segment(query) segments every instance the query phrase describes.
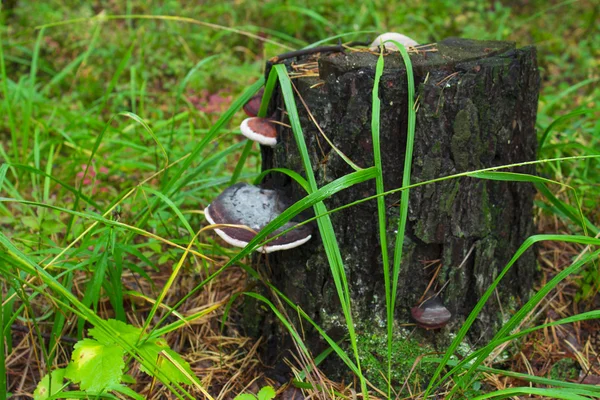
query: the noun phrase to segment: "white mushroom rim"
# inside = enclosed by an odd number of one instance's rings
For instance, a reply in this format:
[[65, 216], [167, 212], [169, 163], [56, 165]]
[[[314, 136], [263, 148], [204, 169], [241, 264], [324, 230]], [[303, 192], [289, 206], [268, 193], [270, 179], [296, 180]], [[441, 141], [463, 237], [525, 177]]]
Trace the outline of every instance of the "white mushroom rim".
[[251, 117], [243, 120], [240, 126], [241, 133], [247, 138], [256, 142], [260, 144], [268, 146], [273, 147], [277, 144], [277, 137], [269, 137], [257, 131], [250, 127], [250, 122], [260, 117]]
[[[311, 239], [312, 235], [308, 235], [308, 236], [293, 242], [277, 245], [267, 245], [256, 248], [256, 251], [263, 253], [269, 253], [282, 250], [286, 250], [294, 248], [299, 246], [305, 243]], [[232, 237], [222, 230], [218, 228], [214, 228], [214, 231], [227, 243], [237, 247], [246, 247], [249, 242], [246, 242]], [[204, 213], [206, 220], [212, 225], [224, 225], [222, 224], [216, 224], [212, 217], [210, 215], [209, 209], [210, 205], [205, 208]]]

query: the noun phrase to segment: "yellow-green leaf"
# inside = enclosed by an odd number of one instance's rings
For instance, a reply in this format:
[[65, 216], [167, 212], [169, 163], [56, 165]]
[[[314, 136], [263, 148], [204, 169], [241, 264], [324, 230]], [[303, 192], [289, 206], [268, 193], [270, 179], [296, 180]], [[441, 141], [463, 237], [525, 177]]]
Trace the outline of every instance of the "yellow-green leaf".
[[48, 374], [39, 382], [37, 387], [33, 394], [34, 400], [44, 400], [57, 393], [62, 389], [65, 372], [65, 369], [57, 369]]
[[80, 389], [92, 392], [99, 392], [108, 387], [120, 383], [123, 374], [124, 362], [124, 351], [121, 347], [114, 345], [105, 345], [94, 340], [90, 339], [85, 339], [75, 344], [71, 362], [66, 369], [65, 377], [80, 385]]
[[258, 392], [257, 396], [258, 400], [271, 400], [275, 398], [276, 394], [276, 393], [273, 387], [269, 386], [265, 386]]
[[[141, 329], [114, 319], [108, 319], [107, 324], [116, 331], [117, 331], [119, 336], [129, 344], [133, 346], [137, 343], [141, 333]], [[98, 327], [95, 327], [88, 330], [88, 334], [102, 344], [107, 345], [116, 344], [115, 336], [111, 334], [108, 334]]]

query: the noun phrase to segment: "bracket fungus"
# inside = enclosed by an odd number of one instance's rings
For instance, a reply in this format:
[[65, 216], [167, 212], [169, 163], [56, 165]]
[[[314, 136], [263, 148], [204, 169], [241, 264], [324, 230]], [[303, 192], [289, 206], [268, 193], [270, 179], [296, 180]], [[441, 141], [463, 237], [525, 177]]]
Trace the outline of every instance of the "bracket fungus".
[[260, 144], [273, 147], [277, 144], [277, 130], [275, 124], [270, 120], [266, 118], [255, 117], [251, 117], [243, 120], [240, 126], [241, 133], [249, 139], [259, 143]]
[[[407, 47], [417, 46], [419, 44], [414, 40], [405, 35], [399, 33], [393, 32], [387, 32], [379, 36], [372, 42], [370, 46], [370, 50], [376, 51], [378, 47], [383, 43], [388, 40], [393, 40]], [[385, 48], [389, 51], [398, 51], [397, 47], [393, 42], [385, 43]]]
[[417, 322], [417, 325], [425, 329], [438, 329], [443, 327], [448, 323], [452, 316], [449, 310], [442, 303], [438, 296], [435, 296], [425, 301], [421, 304], [412, 308], [411, 311], [412, 318]]
[[[227, 226], [215, 228], [215, 232], [225, 241], [233, 246], [244, 247], [254, 238], [256, 234], [292, 204], [281, 191], [264, 189], [245, 183], [237, 183], [224, 191], [205, 208], [204, 213], [209, 224], [242, 225], [248, 228]], [[308, 225], [301, 225], [255, 250], [265, 253], [290, 249], [302, 245], [311, 239], [312, 228]], [[297, 225], [297, 222], [289, 221], [269, 235], [269, 238]]]
[[250, 117], [254, 117], [258, 116], [262, 99], [264, 92], [264, 88], [262, 88], [251, 98], [243, 107], [244, 112]]

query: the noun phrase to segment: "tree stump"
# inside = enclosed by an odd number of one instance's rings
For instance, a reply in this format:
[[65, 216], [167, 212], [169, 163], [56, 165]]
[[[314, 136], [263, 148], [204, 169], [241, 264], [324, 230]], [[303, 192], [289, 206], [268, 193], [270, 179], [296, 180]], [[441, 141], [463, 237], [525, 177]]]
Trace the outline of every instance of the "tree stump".
[[[540, 81], [534, 47], [516, 48], [514, 43], [450, 38], [437, 44], [436, 50], [411, 54], [418, 105], [411, 183], [483, 168], [534, 160], [536, 156], [535, 122]], [[417, 304], [433, 278], [431, 291], [446, 286], [439, 295], [453, 315], [451, 322], [443, 331], [425, 333], [431, 338], [456, 330], [522, 242], [534, 232], [532, 209], [535, 190], [529, 183], [493, 181], [464, 177], [423, 186], [411, 190], [395, 317], [398, 324], [411, 322], [410, 309]], [[300, 77], [292, 81], [322, 129], [337, 147], [360, 167], [373, 166], [371, 126], [372, 93], [377, 55], [366, 52], [322, 54], [318, 59], [318, 77]], [[369, 201], [331, 215], [351, 290], [352, 309], [358, 333], [385, 327], [385, 298], [376, 201]], [[270, 255], [264, 271], [271, 283], [297, 304], [336, 340], [346, 333], [343, 316], [322, 244], [315, 228], [315, 237], [303, 247]], [[385, 69], [380, 83], [382, 163], [386, 190], [401, 187], [407, 128], [407, 88], [406, 71], [399, 52], [385, 55]], [[471, 339], [489, 338], [502, 325], [502, 318], [524, 300], [531, 291], [536, 266], [533, 252], [528, 251], [511, 270], [479, 316], [472, 330]], [[324, 140], [297, 97], [298, 110], [318, 185], [322, 186], [353, 171]], [[280, 143], [274, 149], [263, 148], [263, 169], [285, 167], [304, 175], [300, 157], [290, 128], [280, 127]], [[245, 317], [250, 332], [267, 335], [268, 358], [272, 360], [282, 355], [290, 345], [283, 327], [257, 318], [257, 307], [247, 307]], [[375, 194], [375, 182], [369, 181], [352, 187], [333, 196], [324, 203], [331, 209]], [[389, 253], [392, 260], [399, 213], [400, 193], [386, 197]], [[285, 190], [296, 200], [306, 194], [283, 174], [270, 174], [264, 184]], [[309, 346], [315, 355], [326, 347], [324, 342], [304, 321], [302, 328]], [[286, 109], [276, 91], [274, 99], [278, 110]], [[535, 173], [534, 166], [518, 168], [518, 172]], [[279, 119], [288, 122], [280, 110]]]

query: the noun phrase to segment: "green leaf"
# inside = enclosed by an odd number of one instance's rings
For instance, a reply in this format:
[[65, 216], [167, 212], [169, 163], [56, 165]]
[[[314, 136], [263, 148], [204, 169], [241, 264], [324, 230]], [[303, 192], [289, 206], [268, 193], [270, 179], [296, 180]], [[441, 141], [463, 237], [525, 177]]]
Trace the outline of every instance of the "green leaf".
[[65, 374], [65, 369], [57, 369], [46, 375], [38, 384], [33, 394], [34, 400], [44, 400], [49, 398], [60, 391], [63, 385], [64, 378]]
[[[174, 382], [188, 384], [192, 384], [191, 379], [187, 377], [194, 375], [188, 363], [178, 354], [169, 348], [166, 342], [162, 339], [151, 339], [141, 346], [139, 350], [140, 354], [146, 359], [153, 363], [156, 369], [161, 371], [164, 375], [164, 379], [170, 382]], [[153, 375], [145, 366], [140, 366], [142, 371], [150, 375]]]
[[48, 218], [42, 221], [40, 227], [44, 232], [46, 234], [55, 234], [65, 231], [66, 225], [55, 216], [51, 214]]
[[122, 383], [135, 384], [137, 383], [136, 379], [132, 376], [128, 374], [124, 374], [122, 378]]
[[103, 344], [91, 339], [84, 339], [75, 344], [72, 359], [66, 369], [65, 377], [76, 383], [80, 383], [80, 389], [91, 392], [97, 392], [101, 391], [107, 387], [119, 384], [123, 375], [124, 361], [124, 350], [119, 346]]
[[119, 336], [129, 344], [134, 347], [140, 337], [142, 331], [141, 329], [114, 319], [110, 319], [105, 322], [118, 333], [116, 335], [108, 334], [106, 331], [95, 327], [88, 330], [88, 334], [102, 344], [107, 345], [112, 345], [117, 343], [116, 337]]
[[237, 396], [236, 396], [234, 400], [256, 400], [256, 398], [254, 395], [250, 394], [241, 394]]
[[34, 230], [39, 230], [40, 228], [40, 223], [38, 217], [32, 216], [23, 216], [25, 217], [21, 217], [21, 223], [27, 227], [28, 227]]
[[[135, 400], [143, 400], [146, 398], [138, 394], [133, 390], [126, 386], [122, 385], [116, 385], [108, 388], [109, 390], [117, 392], [125, 395], [130, 397]], [[135, 380], [134, 382], [131, 383], [135, 383]]]
[[276, 394], [276, 393], [273, 387], [270, 386], [266, 386], [261, 389], [257, 395], [258, 400], [270, 400], [275, 398]]

